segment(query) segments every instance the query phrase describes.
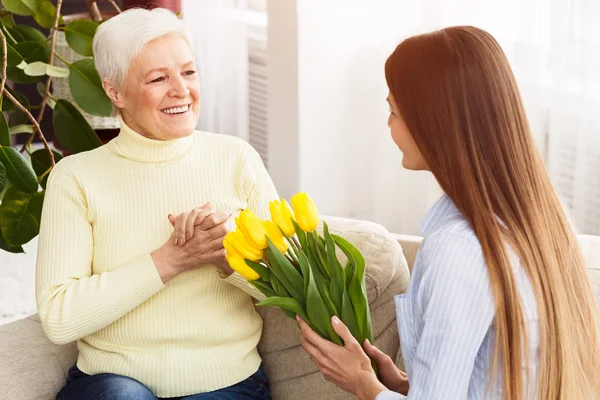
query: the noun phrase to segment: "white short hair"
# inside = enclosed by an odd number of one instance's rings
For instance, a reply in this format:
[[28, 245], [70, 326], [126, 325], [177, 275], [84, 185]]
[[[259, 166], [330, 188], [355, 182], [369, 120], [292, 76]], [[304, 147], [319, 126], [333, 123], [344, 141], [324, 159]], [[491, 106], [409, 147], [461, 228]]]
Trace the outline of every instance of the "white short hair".
[[155, 8], [151, 10], [139, 8], [134, 8], [126, 10], [104, 22], [98, 27], [93, 40], [93, 49], [95, 65], [101, 79], [106, 79], [118, 88], [122, 88], [128, 71], [135, 58], [140, 54], [151, 41], [169, 34], [178, 34], [184, 36], [191, 48], [191, 40], [183, 21], [169, 10], [162, 8]]

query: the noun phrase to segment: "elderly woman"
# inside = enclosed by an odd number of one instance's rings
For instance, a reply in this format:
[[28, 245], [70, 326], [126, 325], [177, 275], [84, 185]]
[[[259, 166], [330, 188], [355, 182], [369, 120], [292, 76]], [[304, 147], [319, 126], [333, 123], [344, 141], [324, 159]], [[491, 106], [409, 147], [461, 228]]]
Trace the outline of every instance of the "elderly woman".
[[37, 269], [37, 305], [46, 335], [57, 345], [77, 340], [79, 352], [77, 363], [70, 369], [66, 385], [58, 395], [58, 399], [150, 399], [175, 397], [189, 399], [270, 399], [268, 384], [257, 349], [263, 325], [250, 296], [259, 294], [240, 276], [232, 272], [225, 259], [222, 241], [230, 226], [230, 214], [248, 208], [262, 218], [268, 218], [268, 203], [278, 195], [258, 155], [247, 143], [236, 138], [195, 131], [200, 105], [200, 90], [189, 40], [182, 21], [166, 10], [133, 9], [122, 13], [99, 26], [94, 39], [95, 63], [106, 92], [118, 111], [121, 127], [118, 137], [98, 149], [67, 157], [57, 164], [50, 176], [41, 223]]

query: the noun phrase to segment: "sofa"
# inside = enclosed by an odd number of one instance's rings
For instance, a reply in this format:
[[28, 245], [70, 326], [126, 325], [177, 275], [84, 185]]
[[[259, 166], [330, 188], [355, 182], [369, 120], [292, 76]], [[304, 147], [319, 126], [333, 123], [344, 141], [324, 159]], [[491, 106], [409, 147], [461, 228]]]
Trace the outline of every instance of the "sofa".
[[[365, 257], [367, 264], [366, 275], [367, 293], [372, 315], [375, 344], [394, 358], [399, 366], [403, 367], [396, 324], [393, 296], [407, 289], [410, 273], [421, 238], [412, 236], [390, 234], [383, 226], [370, 222], [332, 217], [325, 217], [332, 232], [343, 236], [356, 245]], [[77, 356], [76, 343], [60, 346], [53, 344], [45, 337], [37, 314], [24, 319], [0, 327], [0, 399], [21, 400], [51, 400], [64, 384], [68, 368], [74, 364]], [[278, 308], [258, 308], [264, 321], [263, 334], [259, 347], [271, 385], [274, 400], [339, 399], [349, 399], [353, 397], [325, 381], [310, 358], [301, 348], [298, 329], [295, 321], [286, 317]], [[578, 236], [585, 257], [597, 300], [600, 305], [600, 237], [590, 236]]]

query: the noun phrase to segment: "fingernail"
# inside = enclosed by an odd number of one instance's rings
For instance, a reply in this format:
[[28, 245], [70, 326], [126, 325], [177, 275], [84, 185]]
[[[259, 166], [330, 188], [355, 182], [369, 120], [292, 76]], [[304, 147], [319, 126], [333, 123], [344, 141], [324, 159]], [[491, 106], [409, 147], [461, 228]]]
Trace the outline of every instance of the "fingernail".
[[300, 321], [300, 319], [299, 315], [296, 315], [296, 320], [299, 321]]
[[178, 243], [178, 238], [175, 238], [175, 244], [177, 247]]
[[370, 339], [365, 339], [364, 344], [367, 346], [372, 346], [369, 340]]
[[339, 325], [340, 321], [338, 317], [337, 316], [333, 316], [332, 319], [332, 323], [337, 325], [338, 323]]

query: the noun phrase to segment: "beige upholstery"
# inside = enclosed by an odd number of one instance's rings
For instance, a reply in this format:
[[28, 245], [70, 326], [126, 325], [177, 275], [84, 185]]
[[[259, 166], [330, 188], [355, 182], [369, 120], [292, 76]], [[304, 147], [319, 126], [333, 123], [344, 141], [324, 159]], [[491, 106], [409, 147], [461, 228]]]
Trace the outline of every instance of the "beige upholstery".
[[[402, 235], [391, 235], [381, 226], [367, 222], [328, 217], [331, 230], [346, 237], [362, 251], [367, 261], [367, 281], [368, 295], [372, 314], [376, 345], [389, 354], [399, 354], [398, 341], [393, 304], [393, 295], [405, 291], [408, 281], [408, 267], [412, 267], [421, 238]], [[55, 346], [46, 339], [37, 316], [31, 316], [26, 319], [0, 327], [0, 400], [51, 400], [64, 383], [67, 369], [75, 362], [77, 350], [74, 343], [63, 346]], [[263, 336], [259, 348], [263, 356], [267, 372], [271, 380], [274, 400], [312, 399], [346, 399], [352, 397], [335, 388], [318, 374], [316, 368], [299, 346], [299, 334], [295, 322], [276, 309], [265, 308], [259, 311], [265, 320]], [[598, 303], [600, 305], [600, 236], [578, 236]], [[398, 356], [397, 363], [402, 364]], [[403, 255], [398, 243], [402, 246]]]

